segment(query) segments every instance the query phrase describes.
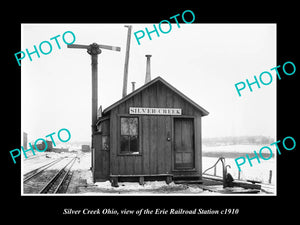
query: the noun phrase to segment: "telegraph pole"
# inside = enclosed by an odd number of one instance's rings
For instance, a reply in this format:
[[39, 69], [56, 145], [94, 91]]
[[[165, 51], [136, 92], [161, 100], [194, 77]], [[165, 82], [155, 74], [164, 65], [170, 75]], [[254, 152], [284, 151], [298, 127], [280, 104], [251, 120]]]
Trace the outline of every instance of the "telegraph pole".
[[127, 89], [128, 73], [129, 56], [130, 50], [130, 46], [131, 34], [132, 26], [125, 25], [126, 28], [128, 28], [127, 39], [126, 51], [125, 60], [124, 71], [123, 84], [123, 88], [122, 97], [125, 97], [127, 94]]

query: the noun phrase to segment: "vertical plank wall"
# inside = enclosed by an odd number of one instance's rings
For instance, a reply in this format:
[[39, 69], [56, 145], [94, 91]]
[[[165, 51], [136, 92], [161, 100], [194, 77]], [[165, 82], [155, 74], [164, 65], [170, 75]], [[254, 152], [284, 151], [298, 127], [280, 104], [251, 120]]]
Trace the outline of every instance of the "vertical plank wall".
[[172, 173], [172, 140], [168, 142], [167, 138], [172, 137], [173, 127], [173, 116], [147, 115], [139, 115], [140, 131], [139, 129], [140, 149], [140, 155], [119, 155], [119, 116], [128, 114], [129, 110], [129, 107], [143, 107], [166, 108], [182, 108], [182, 116], [195, 116], [195, 152], [196, 158], [195, 163], [197, 172], [201, 171], [201, 166], [199, 165], [201, 162], [201, 116], [199, 111], [161, 82], [157, 82], [140, 92], [111, 110], [110, 129], [110, 135], [111, 139], [110, 146], [110, 174], [115, 175], [148, 174], [161, 174]]

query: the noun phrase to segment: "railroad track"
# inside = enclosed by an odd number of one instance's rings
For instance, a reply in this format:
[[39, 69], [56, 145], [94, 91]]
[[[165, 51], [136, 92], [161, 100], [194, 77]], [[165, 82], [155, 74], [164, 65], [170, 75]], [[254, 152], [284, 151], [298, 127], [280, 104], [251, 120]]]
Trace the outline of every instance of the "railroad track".
[[73, 173], [71, 169], [77, 158], [77, 155], [72, 157], [64, 157], [53, 161], [24, 175], [23, 187], [24, 189], [24, 194], [33, 193], [45, 194], [50, 193], [64, 193], [66, 192]]
[[23, 182], [25, 182], [36, 176], [40, 173], [47, 169], [48, 168], [54, 165], [64, 159], [66, 157], [63, 157], [52, 161], [51, 162], [44, 165], [25, 174], [24, 173], [24, 178]]

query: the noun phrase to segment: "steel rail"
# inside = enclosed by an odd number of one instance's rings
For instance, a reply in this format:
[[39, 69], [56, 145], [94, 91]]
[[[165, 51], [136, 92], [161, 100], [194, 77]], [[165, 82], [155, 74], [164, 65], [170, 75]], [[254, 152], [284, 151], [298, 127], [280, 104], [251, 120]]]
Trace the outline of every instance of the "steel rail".
[[[58, 193], [60, 188], [61, 188], [69, 174], [71, 169], [73, 166], [77, 158], [78, 157], [74, 157], [73, 161], [67, 172], [65, 174], [55, 190], [54, 193]], [[67, 186], [66, 190], [68, 188], [68, 184]]]
[[51, 162], [44, 165], [25, 174], [24, 173], [25, 180], [24, 178], [23, 183], [27, 181], [44, 171], [48, 168], [64, 159], [65, 157], [57, 159], [53, 161], [51, 161]]
[[69, 161], [62, 169], [58, 171], [55, 175], [42, 189], [39, 193], [41, 194], [42, 193], [48, 193], [48, 192], [55, 182], [61, 175], [64, 171], [67, 166], [72, 162], [76, 160], [77, 157], [75, 157]]

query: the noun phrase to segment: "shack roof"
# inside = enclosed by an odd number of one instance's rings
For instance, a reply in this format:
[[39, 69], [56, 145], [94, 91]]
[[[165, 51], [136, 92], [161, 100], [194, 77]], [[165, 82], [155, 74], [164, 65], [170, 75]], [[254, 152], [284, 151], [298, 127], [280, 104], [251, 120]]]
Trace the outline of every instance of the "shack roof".
[[205, 116], [209, 114], [210, 113], [189, 98], [166, 81], [162, 78], [159, 75], [158, 77], [152, 80], [134, 91], [124, 97], [110, 106], [105, 109], [104, 108], [103, 114], [105, 114], [122, 103], [139, 93], [148, 87], [158, 82], [160, 82], [162, 83], [169, 88], [174, 92], [180, 96], [185, 100], [188, 102], [201, 112], [202, 115]]

